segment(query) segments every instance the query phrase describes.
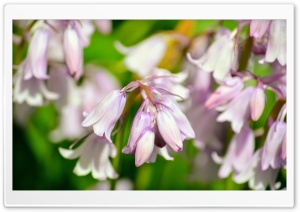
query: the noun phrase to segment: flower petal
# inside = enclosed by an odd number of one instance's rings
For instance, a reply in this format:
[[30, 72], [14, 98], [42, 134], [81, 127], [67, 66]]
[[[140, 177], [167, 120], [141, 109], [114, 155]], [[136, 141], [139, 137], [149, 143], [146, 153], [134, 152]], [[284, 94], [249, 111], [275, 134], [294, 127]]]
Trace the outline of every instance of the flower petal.
[[175, 152], [180, 151], [182, 150], [183, 144], [181, 140], [180, 130], [179, 129], [174, 119], [168, 110], [162, 110], [158, 112], [157, 117], [157, 122], [159, 131], [161, 135], [165, 141]]
[[155, 136], [154, 132], [150, 131], [147, 131], [139, 140], [137, 144], [135, 156], [135, 164], [137, 167], [141, 165], [146, 162], [152, 153], [153, 152], [154, 144], [154, 136]]

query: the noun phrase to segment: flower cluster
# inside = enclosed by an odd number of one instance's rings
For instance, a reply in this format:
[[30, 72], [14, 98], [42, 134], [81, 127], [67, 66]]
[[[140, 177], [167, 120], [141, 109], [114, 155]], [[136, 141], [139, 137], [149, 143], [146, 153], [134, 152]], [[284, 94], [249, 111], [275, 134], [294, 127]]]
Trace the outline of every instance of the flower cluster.
[[[191, 179], [207, 182], [228, 177], [237, 184], [244, 184], [244, 188], [260, 190], [271, 189], [284, 189], [285, 184], [280, 184], [278, 176], [284, 175], [287, 165], [286, 141], [287, 133], [286, 78], [286, 20], [250, 20], [236, 21], [236, 28], [230, 31], [223, 22], [219, 21], [216, 27], [200, 33], [195, 33], [193, 21], [180, 21], [174, 30], [157, 32], [132, 46], [126, 47], [113, 35], [112, 47], [121, 59], [113, 65], [101, 68], [93, 64], [86, 64], [84, 60], [83, 49], [89, 46], [91, 37], [96, 28], [105, 35], [112, 31], [111, 21], [63, 20], [31, 21], [24, 30], [24, 36], [20, 38], [14, 37], [15, 44], [29, 43], [26, 58], [15, 63], [17, 71], [14, 77], [14, 102], [37, 106], [45, 104], [45, 100], [52, 100], [59, 114], [58, 123], [55, 129], [51, 129], [49, 137], [54, 142], [65, 140], [76, 140], [69, 149], [59, 148], [59, 152], [64, 158], [71, 159], [79, 158], [74, 169], [75, 175], [82, 176], [91, 173], [92, 177], [99, 180], [116, 179], [121, 174], [118, 165], [122, 154], [135, 155], [135, 166], [139, 167], [146, 163], [155, 163], [158, 154], [170, 162], [179, 155], [190, 156], [185, 145], [196, 152], [191, 160]], [[124, 78], [120, 77], [124, 72], [132, 72]], [[115, 186], [117, 182], [111, 181], [110, 186]], [[22, 28], [23, 22], [15, 22]], [[189, 140], [187, 145], [184, 140]]]

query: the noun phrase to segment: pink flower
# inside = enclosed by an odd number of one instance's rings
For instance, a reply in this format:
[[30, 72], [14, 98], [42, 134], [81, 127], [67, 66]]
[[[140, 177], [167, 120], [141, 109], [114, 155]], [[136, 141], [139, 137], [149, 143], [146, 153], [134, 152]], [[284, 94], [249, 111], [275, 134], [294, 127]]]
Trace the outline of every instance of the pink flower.
[[232, 99], [238, 95], [242, 90], [244, 86], [242, 79], [238, 77], [232, 77], [234, 78], [229, 77], [219, 86], [215, 92], [211, 94], [209, 98], [206, 100], [205, 105], [208, 109], [211, 109], [216, 107], [221, 106], [225, 104]]
[[265, 59], [266, 62], [273, 62], [277, 59], [281, 65], [285, 65], [286, 63], [286, 21], [284, 20], [273, 20], [270, 26], [269, 37], [269, 38]]
[[78, 148], [74, 149], [67, 149], [59, 148], [59, 151], [62, 156], [67, 159], [75, 159], [79, 157], [79, 159], [74, 169], [74, 173], [79, 176], [84, 176], [91, 172], [93, 178], [100, 180], [105, 180], [108, 178], [114, 179], [118, 177], [118, 175], [115, 171], [108, 157], [115, 157], [116, 153], [116, 149], [114, 144], [110, 143], [106, 138], [97, 136], [92, 133]]
[[279, 121], [275, 121], [269, 130], [264, 146], [262, 150], [262, 158], [261, 160], [262, 170], [266, 170], [270, 165], [273, 169], [279, 169], [282, 165], [282, 147], [284, 140], [286, 132], [286, 124], [283, 122]]
[[234, 36], [237, 32], [235, 30], [231, 35], [227, 32], [217, 37], [215, 41], [208, 49], [206, 53], [202, 57], [197, 60], [191, 58], [190, 54], [188, 54], [188, 59], [193, 63], [197, 65], [205, 71], [209, 72], [213, 72], [213, 77], [218, 81], [223, 81], [228, 74], [231, 69], [236, 70], [237, 66], [237, 58], [238, 60], [237, 53], [234, 49]]
[[259, 82], [257, 87], [255, 89], [251, 97], [250, 102], [251, 116], [252, 120], [256, 121], [259, 119], [263, 112], [265, 106], [266, 98], [265, 92], [263, 86], [263, 84]]
[[26, 102], [28, 105], [35, 106], [39, 106], [43, 105], [45, 100], [54, 100], [58, 98], [59, 97], [57, 94], [52, 92], [48, 90], [43, 79], [39, 79], [34, 77], [31, 77], [27, 79], [24, 79], [26, 75], [26, 73], [31, 72], [31, 67], [27, 58], [21, 64], [18, 71], [15, 75], [14, 77], [14, 81], [13, 98], [15, 102], [20, 103]]
[[273, 191], [273, 189], [277, 189], [280, 187], [280, 183], [276, 183], [276, 179], [278, 174], [279, 169], [275, 169], [269, 168], [265, 170], [261, 170], [261, 160], [262, 150], [260, 147], [254, 154], [248, 162], [246, 162], [245, 167], [243, 170], [238, 173], [234, 175], [233, 180], [237, 183], [243, 183], [248, 182], [249, 187], [255, 190], [264, 190], [267, 188], [268, 184]]
[[27, 58], [29, 67], [30, 67], [30, 71], [28, 70], [25, 75], [23, 79], [29, 79], [33, 77], [33, 76], [38, 79], [46, 79], [48, 78], [47, 73], [47, 56], [48, 48], [49, 36], [49, 32], [45, 29], [40, 29], [36, 31], [35, 32], [31, 41], [29, 45], [28, 54]]
[[250, 36], [251, 36], [258, 39], [262, 38], [265, 33], [268, 29], [271, 22], [270, 20], [252, 20], [250, 26]]
[[83, 57], [83, 46], [80, 39], [78, 34], [74, 28], [74, 26], [72, 27], [70, 23], [66, 29], [65, 28], [63, 40], [64, 38], [64, 40], [63, 44], [66, 63], [68, 67], [68, 69], [71, 75], [75, 77], [75, 79], [79, 79], [83, 72]]
[[242, 91], [232, 100], [226, 105], [222, 107], [219, 107], [218, 110], [223, 111], [217, 118], [217, 121], [222, 122], [226, 121], [230, 121], [231, 123], [232, 128], [234, 132], [239, 133], [241, 129], [248, 120], [250, 117], [250, 103], [251, 97], [255, 89], [254, 87], [247, 87]]
[[103, 136], [104, 132], [106, 137], [110, 142], [112, 142], [110, 137], [113, 129], [116, 123], [119, 119], [121, 115], [125, 105], [126, 101], [126, 97], [123, 91], [117, 90], [115, 90], [111, 92], [99, 102], [97, 106], [90, 112], [82, 123], [82, 126], [86, 127], [93, 126], [94, 132], [99, 136]]
[[213, 153], [213, 158], [215, 162], [221, 164], [221, 166], [218, 174], [220, 178], [226, 178], [233, 170], [236, 174], [243, 170], [248, 162], [251, 158], [254, 152], [254, 135], [252, 131], [249, 127], [245, 126], [244, 126], [241, 131], [241, 132], [235, 135], [232, 139], [229, 146], [226, 154], [224, 158], [223, 159], [218, 156], [217, 153]]

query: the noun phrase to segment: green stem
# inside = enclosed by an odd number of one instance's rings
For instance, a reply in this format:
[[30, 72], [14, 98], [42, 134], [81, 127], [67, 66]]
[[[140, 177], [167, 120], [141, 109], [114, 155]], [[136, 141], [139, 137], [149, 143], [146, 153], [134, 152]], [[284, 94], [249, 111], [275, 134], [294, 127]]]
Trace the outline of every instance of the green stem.
[[[125, 128], [126, 127], [122, 127], [120, 131], [117, 133], [116, 138], [116, 142], [115, 142], [117, 150], [118, 151], [117, 154], [112, 163], [113, 166], [118, 173], [120, 173], [121, 169], [122, 159], [122, 153], [123, 141], [124, 141], [123, 137], [123, 132]], [[117, 179], [112, 179], [111, 182], [111, 190], [116, 190], [116, 185]]]
[[248, 37], [242, 49], [241, 56], [239, 62], [239, 67], [238, 71], [242, 71], [247, 69], [248, 65], [248, 62], [251, 55], [252, 47], [253, 43], [253, 39], [252, 37]]

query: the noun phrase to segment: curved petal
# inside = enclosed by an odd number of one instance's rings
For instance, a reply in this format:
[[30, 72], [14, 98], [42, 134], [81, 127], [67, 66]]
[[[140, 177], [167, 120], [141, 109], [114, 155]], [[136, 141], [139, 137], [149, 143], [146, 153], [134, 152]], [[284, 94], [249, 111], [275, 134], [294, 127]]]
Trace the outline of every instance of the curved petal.
[[159, 131], [161, 135], [165, 141], [175, 152], [180, 151], [182, 150], [183, 144], [181, 140], [181, 136], [180, 131], [174, 119], [168, 110], [162, 110], [158, 112], [157, 117], [157, 122]]
[[135, 156], [135, 164], [137, 167], [141, 165], [147, 161], [151, 155], [153, 151], [154, 145], [154, 139], [155, 135], [154, 132], [150, 131], [147, 131], [139, 140], [137, 144]]

